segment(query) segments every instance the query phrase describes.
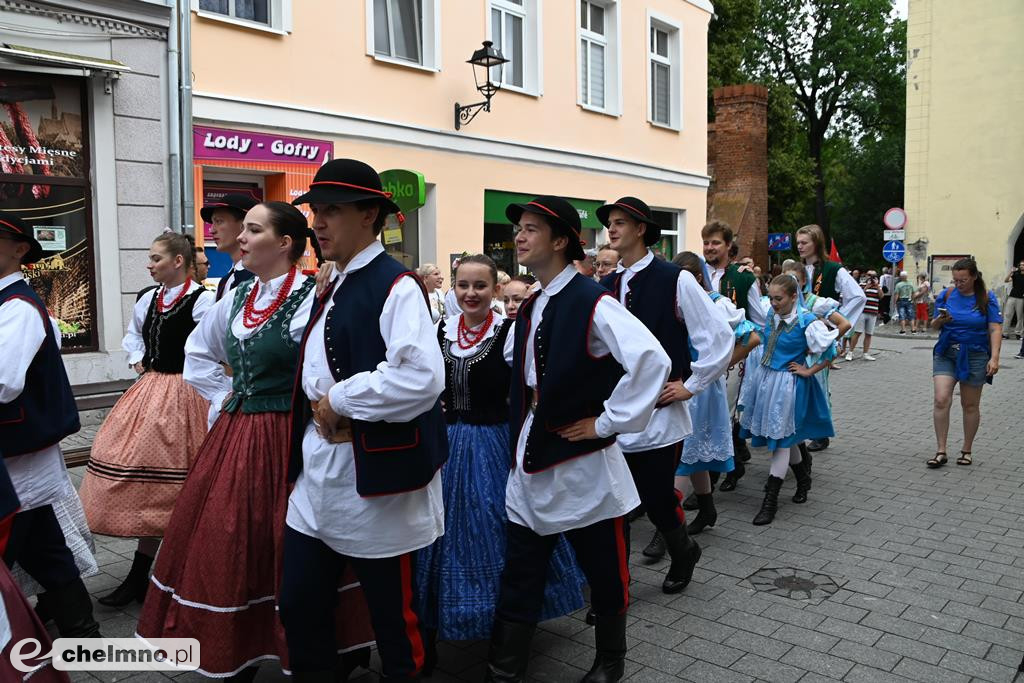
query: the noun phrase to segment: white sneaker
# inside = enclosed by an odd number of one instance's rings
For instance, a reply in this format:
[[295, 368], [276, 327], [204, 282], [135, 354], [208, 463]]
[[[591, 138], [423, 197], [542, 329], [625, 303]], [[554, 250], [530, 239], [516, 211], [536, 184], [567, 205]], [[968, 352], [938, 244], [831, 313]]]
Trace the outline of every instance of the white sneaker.
[[848, 352], [844, 357], [846, 361], [852, 361], [853, 359], [853, 354], [852, 352]]
[[874, 361], [878, 359], [874, 356], [865, 353], [862, 358], [867, 361]]

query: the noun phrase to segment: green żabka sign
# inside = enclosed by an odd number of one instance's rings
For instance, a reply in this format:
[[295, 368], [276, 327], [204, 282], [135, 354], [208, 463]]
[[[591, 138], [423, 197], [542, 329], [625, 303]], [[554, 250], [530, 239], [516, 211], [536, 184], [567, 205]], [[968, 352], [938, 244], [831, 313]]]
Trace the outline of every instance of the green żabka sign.
[[379, 174], [384, 191], [392, 193], [392, 199], [404, 213], [412, 212], [425, 204], [425, 181], [423, 175], [415, 171], [403, 169], [390, 169]]

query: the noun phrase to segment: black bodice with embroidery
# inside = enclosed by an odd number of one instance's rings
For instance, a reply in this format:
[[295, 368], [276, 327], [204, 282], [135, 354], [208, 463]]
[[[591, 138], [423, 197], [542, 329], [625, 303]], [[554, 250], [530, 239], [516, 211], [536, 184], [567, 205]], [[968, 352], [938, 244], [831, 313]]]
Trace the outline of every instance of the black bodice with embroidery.
[[449, 352], [454, 343], [444, 337], [444, 324], [438, 326], [438, 336], [445, 363], [445, 390], [443, 395], [446, 422], [453, 423], [460, 421], [467, 424], [488, 425], [507, 423], [509, 419], [508, 399], [511, 371], [504, 358], [504, 344], [513, 322], [507, 319], [500, 322], [493, 335], [480, 344], [469, 356], [459, 357]]

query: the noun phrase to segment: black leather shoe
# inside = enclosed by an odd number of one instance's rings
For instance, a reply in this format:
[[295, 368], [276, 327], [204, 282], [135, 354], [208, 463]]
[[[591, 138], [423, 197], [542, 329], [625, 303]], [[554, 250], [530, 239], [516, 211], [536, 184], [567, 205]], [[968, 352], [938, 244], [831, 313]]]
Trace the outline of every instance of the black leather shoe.
[[812, 452], [822, 451], [828, 448], [830, 444], [830, 440], [827, 438], [822, 439], [812, 440], [807, 445], [807, 449]]
[[659, 560], [663, 558], [666, 552], [666, 548], [665, 541], [660, 531], [656, 530], [650, 542], [642, 551], [643, 556], [652, 560]]
[[[352, 673], [359, 667], [369, 669], [371, 654], [371, 648], [369, 646], [342, 653], [339, 657], [337, 671], [336, 681], [341, 682], [347, 681]], [[425, 649], [425, 656], [424, 671], [426, 668], [426, 660], [429, 655], [429, 650]], [[436, 649], [434, 652], [434, 664], [436, 664]]]
[[93, 638], [100, 637], [99, 625], [93, 617], [93, 607], [91, 597], [80, 578], [66, 585], [48, 590], [50, 606], [59, 635], [64, 638]]
[[517, 683], [523, 680], [529, 660], [530, 646], [536, 625], [510, 622], [496, 617], [492, 630], [485, 682], [504, 683]]
[[690, 538], [686, 526], [682, 525], [672, 531], [664, 534], [665, 540], [671, 559], [671, 564], [662, 585], [662, 593], [671, 594], [682, 592], [690, 583], [695, 567], [701, 556], [702, 552], [697, 542]]
[[802, 504], [806, 502], [808, 498], [807, 494], [811, 488], [812, 480], [805, 461], [801, 462], [790, 467], [793, 472], [797, 483], [797, 488], [792, 500], [795, 504]]
[[734, 458], [734, 470], [727, 473], [719, 488], [720, 491], [728, 492], [736, 489], [738, 482], [745, 474], [745, 467], [741, 461]]
[[693, 492], [683, 500], [681, 505], [684, 510], [689, 511], [695, 511], [699, 509], [699, 506], [695, 492]]
[[625, 656], [627, 648], [625, 631], [626, 627], [626, 614], [607, 616], [598, 616], [595, 625], [595, 636], [596, 654], [594, 662], [590, 670], [582, 679], [580, 683], [613, 683], [621, 680], [624, 674], [624, 668]]
[[765, 495], [761, 508], [753, 520], [753, 525], [765, 525], [770, 524], [773, 520], [778, 508], [778, 498], [783, 479], [770, 475], [764, 487]]
[[714, 527], [717, 520], [717, 511], [715, 507], [712, 493], [706, 494], [697, 494], [698, 502], [700, 506], [698, 515], [687, 526], [687, 530], [690, 535], [695, 535], [701, 533], [707, 528]]
[[134, 555], [133, 562], [127, 577], [115, 590], [107, 595], [97, 599], [98, 604], [111, 607], [123, 607], [134, 601], [140, 604], [143, 603], [149, 585], [149, 571], [153, 561], [152, 557], [136, 551]]
[[750, 452], [745, 440], [739, 436], [740, 426], [738, 422], [733, 424], [732, 433], [735, 461], [738, 463], [744, 463], [749, 461], [751, 457]]

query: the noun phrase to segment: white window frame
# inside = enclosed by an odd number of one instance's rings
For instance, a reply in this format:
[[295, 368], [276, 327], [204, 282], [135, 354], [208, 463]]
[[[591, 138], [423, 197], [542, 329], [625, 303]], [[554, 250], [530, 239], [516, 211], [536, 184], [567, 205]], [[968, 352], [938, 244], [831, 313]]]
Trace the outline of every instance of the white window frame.
[[422, 0], [421, 34], [422, 38], [421, 53], [421, 62], [417, 63], [405, 59], [378, 54], [375, 49], [374, 0], [366, 0], [365, 4], [366, 20], [366, 54], [376, 61], [432, 72], [441, 72], [441, 0]]
[[[292, 0], [269, 0], [270, 23], [266, 24], [200, 9], [199, 0], [190, 0], [190, 8], [198, 16], [204, 18], [238, 26], [280, 35], [290, 34], [293, 30], [292, 11]], [[234, 0], [229, 0], [229, 11], [234, 7]]]
[[[586, 0], [588, 4], [603, 6], [605, 13], [605, 34], [601, 36], [581, 27], [581, 1], [575, 0], [577, 36], [576, 49], [576, 57], [578, 61], [577, 76], [577, 105], [586, 110], [613, 116], [621, 116], [622, 111], [621, 64], [619, 45], [621, 45], [621, 24], [619, 15], [620, 9], [618, 0]], [[582, 95], [582, 85], [588, 74], [584, 74], [583, 64], [580, 54], [581, 45], [584, 40], [601, 44], [605, 47], [605, 104], [603, 108], [584, 102]]]
[[523, 16], [524, 37], [523, 83], [523, 87], [502, 83], [500, 89], [538, 97], [543, 94], [543, 32], [540, 18], [543, 12], [542, 0], [524, 0], [521, 6], [502, 0], [487, 0], [485, 33], [489, 40], [492, 35], [492, 27], [491, 14], [494, 9]]
[[652, 211], [668, 213], [673, 215], [673, 229], [663, 229], [661, 232], [661, 237], [673, 237], [675, 240], [675, 249], [676, 253], [686, 249], [685, 240], [685, 233], [686, 217], [687, 213], [685, 209], [657, 207], [651, 207]]
[[[679, 21], [666, 15], [648, 10], [644, 41], [646, 58], [645, 62], [647, 85], [647, 109], [646, 116], [650, 125], [677, 131], [682, 131], [683, 73], [682, 46], [682, 26]], [[653, 86], [651, 74], [651, 63], [656, 59], [664, 63], [664, 60], [655, 55], [651, 47], [651, 34], [652, 28], [668, 32], [668, 65], [670, 69], [670, 85], [671, 89], [669, 105], [670, 115], [668, 124], [655, 121], [653, 115]]]

